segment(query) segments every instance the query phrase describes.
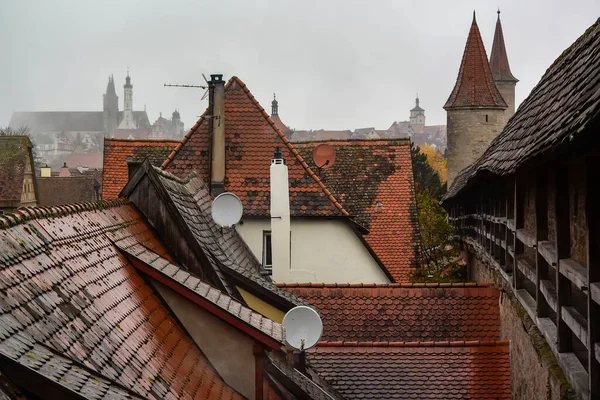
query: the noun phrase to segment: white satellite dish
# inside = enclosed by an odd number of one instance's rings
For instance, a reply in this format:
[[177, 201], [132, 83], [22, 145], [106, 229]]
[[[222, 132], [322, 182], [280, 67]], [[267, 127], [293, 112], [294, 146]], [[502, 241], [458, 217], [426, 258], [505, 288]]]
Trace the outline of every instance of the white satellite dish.
[[322, 335], [323, 325], [320, 317], [316, 311], [309, 307], [305, 306], [297, 306], [287, 312], [283, 319], [283, 325], [285, 329], [285, 341], [292, 347], [299, 350], [304, 350], [312, 347], [317, 344]]
[[241, 201], [234, 193], [225, 192], [220, 194], [213, 200], [211, 210], [212, 218], [216, 224], [222, 227], [231, 227], [236, 224], [241, 220], [243, 212], [243, 206]]

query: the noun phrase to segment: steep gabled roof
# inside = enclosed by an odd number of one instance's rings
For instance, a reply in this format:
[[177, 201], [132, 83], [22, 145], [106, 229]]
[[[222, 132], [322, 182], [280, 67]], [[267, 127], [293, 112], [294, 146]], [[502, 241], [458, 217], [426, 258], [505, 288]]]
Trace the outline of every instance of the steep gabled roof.
[[597, 50], [600, 46], [600, 18], [591, 27], [555, 60], [501, 132], [477, 161], [466, 168], [456, 177], [444, 200], [454, 197], [470, 183], [477, 175], [486, 171], [500, 175], [510, 174], [532, 159], [557, 150], [575, 140], [584, 140], [597, 137], [594, 130], [588, 128], [598, 120], [600, 115], [600, 54]]
[[508, 107], [497, 88], [493, 78], [483, 42], [475, 18], [475, 12], [473, 12], [473, 19], [455, 86], [443, 108], [448, 109], [463, 107], [470, 108], [476, 107], [487, 108], [497, 108], [504, 109]]
[[[290, 195], [290, 209], [293, 216], [348, 216], [347, 212], [325, 186], [289, 141], [239, 78], [233, 76], [225, 86], [225, 116], [226, 168], [225, 189], [236, 194], [244, 203], [244, 215], [265, 217], [270, 215], [270, 162], [277, 147], [281, 147], [289, 169]], [[182, 178], [196, 171], [201, 178], [208, 181], [209, 171], [210, 134], [205, 112], [160, 167]]]
[[51, 206], [97, 200], [96, 195], [99, 192], [100, 184], [92, 174], [84, 175], [65, 177], [51, 177], [45, 178], [37, 177], [38, 201], [38, 205], [43, 206]]
[[0, 207], [16, 207], [20, 206], [23, 189], [23, 184], [25, 171], [28, 159], [32, 162], [31, 157], [31, 142], [27, 136], [0, 136]]
[[147, 139], [143, 140], [139, 139], [130, 140], [126, 139], [104, 139], [102, 197], [104, 199], [115, 199], [128, 182], [128, 165], [126, 161], [126, 157], [133, 157], [133, 161], [140, 162], [148, 159], [152, 165], [159, 166], [172, 151], [179, 142], [178, 140], [156, 139]]
[[308, 304], [297, 298], [292, 294], [275, 286], [271, 280], [260, 274], [260, 264], [244, 241], [234, 228], [220, 228], [213, 220], [210, 212], [212, 201], [210, 191], [206, 184], [195, 174], [182, 179], [151, 165], [149, 161], [145, 161], [138, 171], [119, 195], [128, 197], [133, 193], [138, 183], [147, 175], [152, 183], [168, 196], [168, 210], [177, 214], [169, 214], [172, 220], [183, 221], [184, 227], [191, 233], [192, 238], [200, 249], [207, 265], [201, 265], [218, 278], [224, 287], [229, 288], [233, 294], [236, 290], [233, 286], [239, 286], [259, 297], [270, 299], [269, 303], [286, 311], [295, 306]]
[[283, 345], [284, 333], [282, 324], [274, 322], [249, 308], [225, 293], [207, 284], [175, 263], [169, 261], [153, 251], [130, 239], [124, 239], [114, 244], [127, 255], [135, 268], [155, 279], [231, 325], [239, 329], [254, 339], [259, 341], [273, 350], [279, 350]]
[[499, 291], [489, 284], [316, 284], [281, 284], [280, 286], [313, 305], [318, 309], [323, 320], [324, 328], [321, 340], [330, 341], [348, 341], [371, 342], [486, 340], [500, 340], [499, 323]]
[[[319, 177], [359, 225], [368, 229], [369, 233], [361, 237], [372, 251], [375, 257], [381, 263], [391, 280], [398, 282], [407, 282], [415, 266], [419, 241], [417, 214], [409, 139], [397, 140], [355, 140], [326, 142], [336, 150], [336, 160], [331, 168], [320, 170]], [[309, 165], [318, 170], [312, 159], [313, 149], [324, 142], [308, 142], [294, 144], [304, 159], [310, 159]]]
[[509, 347], [509, 341], [493, 341], [447, 342], [320, 342], [318, 346], [308, 350], [308, 360], [315, 369], [328, 382], [346, 399], [383, 399], [387, 400], [402, 399], [488, 399], [507, 400], [511, 398], [511, 381]]
[[44, 208], [27, 208], [0, 219], [0, 359], [14, 367], [2, 371], [29, 378], [31, 383], [27, 389], [41, 396], [42, 383], [49, 381], [59, 390], [95, 399], [158, 398], [236, 399], [243, 398], [225, 383], [191, 338], [113, 243], [128, 238], [166, 258], [170, 258], [165, 248], [132, 205], [124, 200]]
[[490, 59], [490, 64], [491, 70], [494, 80], [500, 81], [519, 82], [512, 74], [510, 68], [506, 50], [500, 16], [500, 11], [498, 11], [498, 17], [496, 25], [492, 49]]

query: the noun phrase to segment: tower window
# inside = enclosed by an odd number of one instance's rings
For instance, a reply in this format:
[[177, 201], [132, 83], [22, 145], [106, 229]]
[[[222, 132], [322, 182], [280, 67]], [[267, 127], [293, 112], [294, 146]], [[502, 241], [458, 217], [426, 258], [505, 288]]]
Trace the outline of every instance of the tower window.
[[485, 118], [485, 122], [490, 122], [488, 120], [488, 116], [486, 113]]

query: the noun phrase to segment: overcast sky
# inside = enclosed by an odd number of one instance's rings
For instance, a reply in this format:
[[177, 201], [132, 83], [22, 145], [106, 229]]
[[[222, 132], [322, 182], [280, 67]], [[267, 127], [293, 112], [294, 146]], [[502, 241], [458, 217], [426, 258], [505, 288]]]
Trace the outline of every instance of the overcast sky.
[[354, 1], [348, 0], [254, 1], [165, 1], [0, 0], [0, 39], [2, 54], [0, 69], [0, 125], [8, 125], [12, 111], [101, 110], [108, 75], [114, 74], [121, 110], [123, 106], [122, 84], [129, 66], [134, 87], [133, 108], [140, 111], [146, 105], [152, 123], [161, 112], [168, 115], [177, 107], [188, 129], [207, 106], [199, 89], [164, 88], [162, 83], [202, 84], [202, 74], [223, 73], [226, 80], [234, 74], [242, 79], [265, 108], [269, 109], [273, 91], [277, 93], [282, 121], [296, 129], [350, 129], [372, 126], [384, 130], [395, 120], [406, 120], [418, 91], [429, 124], [446, 124], [446, 116], [442, 107], [454, 85], [474, 10], [489, 57], [499, 5], [511, 70], [520, 81], [516, 89], [517, 103], [523, 100], [555, 58], [600, 16], [600, 0], [486, 0]]

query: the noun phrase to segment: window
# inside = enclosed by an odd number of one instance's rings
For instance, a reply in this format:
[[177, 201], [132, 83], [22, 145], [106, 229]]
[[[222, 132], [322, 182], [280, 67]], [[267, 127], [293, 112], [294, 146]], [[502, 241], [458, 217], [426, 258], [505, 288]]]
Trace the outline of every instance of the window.
[[271, 231], [263, 231], [263, 251], [262, 262], [263, 268], [267, 271], [271, 272], [272, 268], [272, 252]]
[[0, 208], [0, 215], [3, 215], [4, 214], [4, 210], [1, 210]]
[[490, 122], [488, 120], [488, 116], [486, 113], [485, 118], [485, 122]]

